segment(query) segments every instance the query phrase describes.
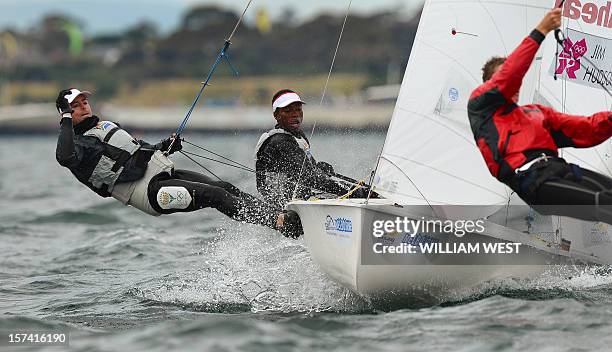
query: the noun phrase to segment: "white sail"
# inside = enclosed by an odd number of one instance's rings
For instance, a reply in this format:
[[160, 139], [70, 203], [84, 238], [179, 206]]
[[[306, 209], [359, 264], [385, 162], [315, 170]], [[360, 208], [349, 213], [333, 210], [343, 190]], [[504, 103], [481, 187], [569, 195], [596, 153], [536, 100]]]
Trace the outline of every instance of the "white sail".
[[[315, 262], [331, 277], [346, 287], [360, 293], [413, 293], [452, 292], [503, 278], [536, 278], [550, 267], [540, 264], [574, 264], [575, 260], [601, 264], [612, 263], [612, 228], [606, 224], [589, 222], [563, 217], [539, 216], [525, 207], [502, 207], [507, 204], [523, 203], [490, 174], [474, 141], [467, 114], [467, 102], [472, 90], [482, 83], [481, 67], [491, 56], [506, 56], [529, 34], [547, 11], [554, 7], [554, 0], [525, 1], [495, 0], [466, 1], [428, 0], [425, 6], [414, 45], [374, 180], [375, 190], [388, 198], [372, 199], [367, 203], [360, 199], [293, 201], [288, 207], [298, 212], [304, 226], [305, 240]], [[469, 234], [475, 242], [505, 241], [521, 245], [523, 256], [512, 265], [503, 262], [504, 255], [495, 256], [496, 262], [480, 261], [467, 265], [442, 265], [443, 255], [409, 255], [397, 257], [384, 256], [375, 262], [369, 261], [375, 219], [415, 219], [431, 216], [431, 208], [437, 218], [446, 219], [486, 217], [484, 234]], [[523, 81], [519, 104], [538, 102], [550, 105], [559, 110], [579, 114], [588, 114], [609, 108], [610, 102], [607, 93], [594, 84], [570, 82], [569, 77], [554, 79], [549, 71], [556, 63], [554, 39], [551, 34], [542, 47]], [[607, 142], [598, 147], [581, 150], [568, 148], [565, 157], [591, 169], [606, 173], [611, 153]], [[603, 60], [612, 52], [602, 40], [585, 52], [597, 59], [602, 58], [602, 69], [610, 71], [610, 60]], [[580, 28], [583, 32], [609, 39], [610, 27], [596, 28], [569, 21], [569, 28]], [[601, 0], [589, 6], [592, 12], [596, 7], [610, 22], [612, 3]], [[406, 234], [395, 232], [381, 239], [386, 243], [406, 244]], [[455, 241], [454, 236], [449, 236], [442, 241]], [[580, 1], [567, 1], [575, 6]]]
[[[455, 204], [494, 205], [507, 203], [510, 193], [508, 188], [491, 176], [474, 141], [467, 115], [467, 103], [472, 90], [482, 83], [482, 66], [491, 56], [506, 56], [529, 34], [547, 10], [554, 6], [553, 0], [512, 1], [444, 1], [432, 0], [426, 2], [391, 123], [373, 183], [377, 192], [402, 204]], [[520, 99], [520, 103], [531, 103], [538, 82], [539, 67], [535, 64], [526, 76]]]
[[[567, 55], [551, 36], [546, 40], [538, 85], [534, 101], [541, 97], [556, 110], [576, 115], [590, 115], [597, 112], [612, 110], [612, 98], [598, 82], [602, 82], [608, 90], [612, 90], [612, 85], [608, 83], [612, 80], [612, 3], [608, 0], [589, 0], [580, 2], [565, 1], [563, 13], [563, 32], [574, 48], [571, 55]], [[612, 175], [610, 139], [596, 147], [584, 149], [564, 148], [561, 155], [567, 160], [589, 169], [608, 175]], [[560, 71], [555, 81], [553, 74]], [[595, 66], [588, 63], [586, 59], [590, 60]], [[561, 54], [557, 60], [557, 53]]]

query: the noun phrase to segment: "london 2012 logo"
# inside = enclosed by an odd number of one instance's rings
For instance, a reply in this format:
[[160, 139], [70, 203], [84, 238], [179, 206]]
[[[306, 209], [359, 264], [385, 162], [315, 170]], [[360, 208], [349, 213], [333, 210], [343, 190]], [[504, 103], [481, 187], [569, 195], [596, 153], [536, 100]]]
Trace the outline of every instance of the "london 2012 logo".
[[338, 218], [334, 218], [329, 215], [326, 216], [325, 227], [327, 234], [346, 233], [352, 233], [352, 221], [349, 219], [340, 217]]
[[581, 67], [581, 58], [587, 53], [588, 49], [587, 43], [585, 38], [573, 43], [570, 38], [564, 39], [563, 52], [559, 54], [558, 66], [555, 72], [557, 74], [562, 74], [566, 72], [569, 79], [577, 79], [576, 73]]
[[[550, 67], [549, 74], [554, 77], [560, 75], [569, 82], [598, 89], [606, 89], [612, 85], [612, 62], [606, 55], [612, 52], [612, 39], [602, 37], [593, 35], [570, 28], [566, 28], [566, 36], [561, 47], [559, 45], [559, 52], [555, 55]], [[607, 6], [612, 8], [612, 1], [609, 1]]]

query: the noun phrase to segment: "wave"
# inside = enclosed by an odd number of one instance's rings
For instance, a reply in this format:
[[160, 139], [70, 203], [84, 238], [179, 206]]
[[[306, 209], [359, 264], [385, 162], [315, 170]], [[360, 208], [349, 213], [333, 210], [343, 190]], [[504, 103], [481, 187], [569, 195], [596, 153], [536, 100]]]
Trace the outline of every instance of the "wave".
[[50, 215], [38, 216], [25, 222], [28, 223], [42, 224], [59, 223], [82, 224], [93, 225], [102, 225], [112, 223], [117, 223], [121, 222], [121, 218], [112, 214], [113, 213], [95, 211], [90, 209], [78, 211], [62, 211], [51, 214]]
[[38, 330], [67, 330], [72, 328], [71, 326], [63, 322], [40, 319], [37, 318], [20, 316], [8, 317], [6, 315], [0, 318], [0, 330], [10, 331], [27, 330], [31, 331]]

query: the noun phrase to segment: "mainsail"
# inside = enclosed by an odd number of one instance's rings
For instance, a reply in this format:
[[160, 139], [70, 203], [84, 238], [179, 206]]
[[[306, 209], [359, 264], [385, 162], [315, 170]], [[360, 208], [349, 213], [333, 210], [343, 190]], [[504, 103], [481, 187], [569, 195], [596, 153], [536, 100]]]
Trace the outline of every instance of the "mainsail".
[[[612, 110], [612, 99], [608, 91], [612, 90], [612, 9], [612, 3], [607, 0], [593, 0], [589, 1], [565, 1], [563, 8], [563, 29], [566, 39], [563, 47], [550, 38], [546, 41], [538, 85], [535, 91], [534, 99], [541, 97], [554, 108], [569, 114], [580, 115], [590, 115], [597, 112]], [[611, 157], [612, 153], [610, 139], [596, 147], [586, 149], [562, 148], [562, 156], [567, 160], [589, 169], [608, 175], [612, 175]], [[553, 79], [556, 72], [557, 80]]]
[[[426, 2], [393, 116], [373, 183], [377, 192], [402, 204], [500, 205], [509, 202], [511, 190], [491, 176], [475, 144], [467, 116], [467, 102], [473, 89], [482, 83], [482, 64], [491, 57], [508, 55], [537, 24], [545, 13], [556, 5], [554, 0], [509, 1], [490, 0], [471, 1], [430, 0]], [[553, 76], [559, 65], [556, 54], [556, 43], [551, 33], [538, 53], [535, 61], [523, 82], [519, 104], [538, 102], [551, 105], [557, 110], [581, 115], [610, 109], [610, 98], [601, 86], [570, 79], [567, 68], [555, 81]], [[565, 21], [564, 30], [568, 38], [576, 42], [585, 37], [589, 45], [585, 55], [612, 55], [609, 27], [585, 23], [581, 18]], [[609, 174], [610, 144], [607, 142], [597, 148], [566, 151], [564, 156], [588, 168]], [[611, 60], [604, 58], [600, 68], [610, 72]], [[597, 0], [593, 6], [610, 8], [610, 2]], [[575, 71], [577, 77], [583, 78], [585, 71], [583, 67]], [[567, 1], [565, 6], [576, 6], [577, 1]]]

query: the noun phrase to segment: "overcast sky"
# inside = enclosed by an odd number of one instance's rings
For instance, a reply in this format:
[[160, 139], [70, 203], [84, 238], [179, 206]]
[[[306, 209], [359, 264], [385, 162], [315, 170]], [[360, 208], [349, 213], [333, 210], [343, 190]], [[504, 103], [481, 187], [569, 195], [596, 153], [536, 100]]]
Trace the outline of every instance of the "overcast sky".
[[[173, 30], [178, 24], [183, 14], [191, 7], [197, 4], [214, 4], [240, 11], [249, 1], [247, 0], [69, 0], [0, 0], [0, 29], [13, 28], [23, 30], [38, 22], [46, 14], [52, 12], [69, 14], [85, 22], [85, 32], [91, 34], [109, 33], [117, 32], [146, 19], [156, 23], [161, 31], [165, 32]], [[257, 9], [264, 8], [273, 17], [279, 14], [282, 9], [289, 7], [295, 10], [300, 19], [308, 18], [318, 13], [329, 11], [340, 14], [344, 14], [350, 0], [253, 0], [247, 19], [251, 19]], [[400, 9], [406, 13], [410, 13], [421, 4], [422, 0], [352, 0], [351, 11], [364, 14], [377, 12], [389, 8]]]

